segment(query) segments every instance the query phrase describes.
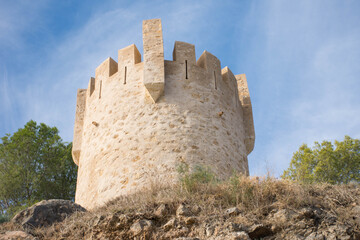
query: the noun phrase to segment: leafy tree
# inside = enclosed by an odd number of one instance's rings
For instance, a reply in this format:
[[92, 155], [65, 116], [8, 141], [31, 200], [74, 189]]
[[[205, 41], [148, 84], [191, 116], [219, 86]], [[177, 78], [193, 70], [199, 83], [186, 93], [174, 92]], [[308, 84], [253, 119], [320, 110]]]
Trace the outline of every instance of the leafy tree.
[[305, 144], [300, 147], [298, 151], [294, 153], [289, 168], [283, 172], [282, 178], [290, 179], [306, 183], [323, 182], [327, 182], [332, 184], [347, 183], [351, 181], [360, 182], [360, 140], [345, 136], [344, 141], [340, 142], [335, 140], [335, 147], [330, 141], [323, 141], [321, 144], [316, 141], [312, 149]]
[[31, 120], [24, 127], [20, 129], [12, 135], [8, 134], [1, 139], [0, 148], [0, 215], [11, 216], [17, 211], [43, 199], [59, 198], [64, 199], [73, 199], [75, 191], [77, 167], [72, 160], [71, 152], [72, 144], [64, 143], [58, 134], [58, 129], [55, 127], [50, 127], [42, 123], [38, 125], [36, 122]]

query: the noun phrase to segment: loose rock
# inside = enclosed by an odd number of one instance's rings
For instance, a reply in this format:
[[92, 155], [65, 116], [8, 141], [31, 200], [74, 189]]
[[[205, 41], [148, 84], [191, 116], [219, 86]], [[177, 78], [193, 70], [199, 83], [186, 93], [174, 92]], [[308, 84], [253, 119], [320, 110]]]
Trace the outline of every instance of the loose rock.
[[123, 214], [122, 213], [119, 217], [117, 214], [113, 214], [107, 218], [107, 227], [108, 229], [112, 229], [114, 230], [123, 228], [129, 221], [129, 217], [127, 215]]
[[306, 240], [324, 240], [325, 238], [322, 234], [318, 234], [314, 232], [312, 233], [308, 236], [304, 239]]
[[191, 212], [184, 204], [180, 204], [178, 208], [177, 207], [176, 215], [179, 216], [191, 216]]
[[215, 230], [215, 227], [213, 226], [207, 226], [205, 229], [205, 235], [208, 237], [212, 236]]
[[153, 225], [152, 221], [150, 220], [143, 219], [135, 223], [131, 226], [130, 231], [135, 235], [139, 235], [139, 234], [144, 232], [148, 232], [152, 229]]
[[167, 231], [176, 227], [177, 223], [177, 220], [174, 218], [170, 219], [163, 227], [163, 228], [166, 232]]
[[166, 215], [168, 211], [167, 212], [167, 208], [165, 204], [162, 204], [154, 211], [154, 215], [158, 217], [164, 217]]
[[225, 215], [231, 216], [235, 216], [239, 214], [240, 214], [240, 210], [236, 207], [232, 207], [234, 208], [230, 208], [225, 211]]
[[290, 220], [291, 216], [288, 210], [284, 209], [283, 209], [279, 210], [279, 211], [275, 213], [273, 217], [275, 221], [279, 222], [284, 223], [288, 222]]
[[200, 213], [202, 209], [198, 206], [194, 205], [196, 206], [193, 206], [191, 210], [194, 215], [196, 215]]
[[231, 222], [230, 222], [228, 226], [228, 229], [233, 232], [237, 232], [246, 231], [247, 229], [244, 225]]

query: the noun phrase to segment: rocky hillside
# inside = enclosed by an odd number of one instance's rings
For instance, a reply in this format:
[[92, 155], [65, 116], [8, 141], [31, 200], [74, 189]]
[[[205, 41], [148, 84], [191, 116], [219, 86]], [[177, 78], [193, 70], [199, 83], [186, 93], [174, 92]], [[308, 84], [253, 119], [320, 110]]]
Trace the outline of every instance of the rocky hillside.
[[311, 185], [302, 185], [292, 182], [268, 178], [264, 179], [256, 178], [234, 177], [225, 182], [215, 181], [204, 173], [194, 177], [183, 178], [182, 182], [171, 188], [161, 187], [161, 184], [154, 184], [153, 188], [146, 192], [116, 199], [109, 203], [104, 207], [91, 211], [78, 211], [63, 220], [53, 224], [49, 223], [34, 227], [18, 220], [0, 225], [0, 239], [16, 239], [11, 237], [23, 235], [19, 239], [193, 239], [304, 239], [308, 240], [343, 239], [360, 239], [360, 185], [356, 183], [345, 185], [329, 185], [325, 184]]

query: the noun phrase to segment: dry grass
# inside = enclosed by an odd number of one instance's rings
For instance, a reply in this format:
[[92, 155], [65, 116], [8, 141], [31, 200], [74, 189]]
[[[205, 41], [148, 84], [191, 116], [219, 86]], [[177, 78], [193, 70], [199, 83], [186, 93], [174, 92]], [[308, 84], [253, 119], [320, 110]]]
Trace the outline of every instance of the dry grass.
[[[316, 207], [331, 213], [345, 224], [354, 224], [351, 219], [350, 209], [354, 206], [360, 206], [360, 184], [336, 185], [322, 184], [304, 185], [294, 182], [272, 178], [267, 178], [235, 176], [226, 181], [219, 181], [211, 177], [204, 180], [203, 176], [185, 181], [185, 174], [180, 182], [170, 187], [155, 183], [150, 190], [132, 195], [121, 197], [109, 202], [105, 206], [89, 212], [74, 214], [63, 222], [47, 228], [36, 229], [32, 232], [41, 239], [63, 239], [68, 238], [77, 239], [86, 238], [94, 230], [94, 226], [104, 218], [108, 218], [115, 214], [125, 214], [134, 219], [146, 218], [154, 220], [154, 210], [161, 204], [166, 204], [169, 210], [167, 214], [161, 219], [157, 219], [156, 224], [161, 226], [173, 216], [180, 203], [184, 203], [188, 206], [195, 206], [201, 209], [199, 217], [205, 219], [217, 218], [222, 215], [225, 209], [236, 206], [246, 215], [246, 220], [251, 224], [261, 221], [273, 210], [286, 209], [297, 211], [306, 207]], [[0, 233], [10, 229], [15, 229], [19, 226], [8, 224], [0, 225]]]

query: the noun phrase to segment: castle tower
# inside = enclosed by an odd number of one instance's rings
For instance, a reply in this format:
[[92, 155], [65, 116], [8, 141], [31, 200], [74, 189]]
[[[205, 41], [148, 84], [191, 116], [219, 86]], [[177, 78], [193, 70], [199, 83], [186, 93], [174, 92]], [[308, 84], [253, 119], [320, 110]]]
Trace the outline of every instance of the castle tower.
[[95, 78], [90, 78], [88, 89], [78, 89], [73, 146], [73, 161], [79, 166], [76, 193], [76, 202], [89, 209], [99, 206], [118, 196], [144, 190], [157, 183], [172, 183], [178, 179], [176, 168], [181, 162], [193, 167], [197, 165], [208, 166], [221, 178], [229, 177], [235, 172], [248, 174], [247, 155], [253, 150], [255, 137], [251, 104], [245, 74], [234, 75], [227, 66], [221, 69], [220, 61], [213, 55], [205, 50], [196, 62], [194, 45], [183, 42], [175, 42], [172, 61], [164, 60], [164, 53], [161, 22], [159, 18], [143, 21], [143, 58], [134, 44], [118, 51], [118, 63], [109, 57], [95, 69]]

